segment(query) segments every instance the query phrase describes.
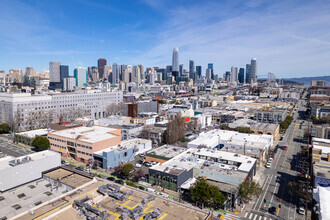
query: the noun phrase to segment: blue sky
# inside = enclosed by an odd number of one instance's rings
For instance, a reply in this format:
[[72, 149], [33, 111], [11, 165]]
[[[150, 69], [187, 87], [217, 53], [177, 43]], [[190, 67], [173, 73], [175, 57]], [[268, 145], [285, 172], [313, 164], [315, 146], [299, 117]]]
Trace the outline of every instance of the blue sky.
[[48, 69], [48, 61], [59, 61], [70, 66], [70, 73], [77, 66], [90, 66], [97, 65], [97, 59], [103, 57], [112, 63], [165, 67], [171, 63], [172, 49], [178, 46], [180, 53], [180, 62], [187, 68], [189, 59], [194, 60], [196, 65], [202, 65], [204, 74], [208, 62], [214, 62], [215, 73], [222, 75], [233, 66], [245, 67], [252, 57], [258, 58], [258, 73], [261, 78], [272, 71], [277, 77], [290, 77], [330, 75], [330, 1], [278, 0], [268, 1], [254, 0], [250, 1], [242, 0], [188, 1], [176, 0], [140, 0], [135, 1], [113, 0], [96, 1], [82, 0], [28, 0], [24, 1], [12, 0], [0, 0], [0, 69], [8, 70], [12, 68], [24, 68], [31, 65], [38, 71], [43, 67]]

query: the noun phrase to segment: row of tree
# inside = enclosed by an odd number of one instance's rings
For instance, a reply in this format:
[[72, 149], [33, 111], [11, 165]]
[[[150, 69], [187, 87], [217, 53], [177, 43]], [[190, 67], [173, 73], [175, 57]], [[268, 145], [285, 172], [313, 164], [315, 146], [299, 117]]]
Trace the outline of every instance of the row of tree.
[[0, 134], [8, 134], [10, 132], [11, 128], [8, 124], [4, 123], [0, 124]]
[[293, 117], [289, 115], [287, 116], [286, 116], [285, 120], [280, 123], [280, 128], [283, 133], [290, 125], [293, 120]]
[[131, 179], [136, 182], [140, 180], [142, 176], [143, 178], [145, 175], [142, 169], [136, 170], [132, 164], [123, 164], [125, 165], [119, 164], [118, 166], [114, 167], [113, 174], [123, 179]]

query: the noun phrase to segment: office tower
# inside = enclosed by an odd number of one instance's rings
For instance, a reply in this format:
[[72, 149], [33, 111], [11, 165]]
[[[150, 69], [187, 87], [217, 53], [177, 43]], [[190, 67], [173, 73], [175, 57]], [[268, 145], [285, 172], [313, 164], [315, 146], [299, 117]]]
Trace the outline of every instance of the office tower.
[[112, 84], [118, 84], [120, 80], [120, 67], [118, 63], [114, 63], [112, 66]]
[[104, 77], [103, 75], [104, 79], [105, 79], [109, 82], [110, 81], [109, 78], [110, 74], [111, 76], [112, 71], [112, 67], [109, 63], [109, 65], [106, 65], [104, 68]]
[[153, 67], [156, 72], [161, 68], [158, 67]]
[[214, 74], [214, 79], [216, 83], [219, 81], [219, 78], [218, 74]]
[[196, 72], [197, 78], [201, 78], [202, 72], [202, 66], [196, 66]]
[[251, 67], [250, 69], [251, 65], [250, 64], [246, 64], [246, 75], [245, 80], [247, 84], [250, 84], [251, 83], [250, 72]]
[[148, 73], [148, 82], [151, 86], [152, 85], [155, 83], [155, 77], [156, 73], [155, 70], [150, 70]]
[[183, 74], [183, 64], [180, 64], [179, 67], [179, 75], [182, 76]]
[[139, 66], [133, 66], [132, 68], [131, 81], [137, 83], [137, 84], [141, 83], [140, 74], [140, 70]]
[[230, 79], [231, 83], [236, 83], [238, 79], [238, 67], [234, 66], [232, 66], [231, 69], [231, 78], [230, 76], [231, 80]]
[[82, 67], [78, 67], [74, 69], [74, 77], [76, 80], [76, 87], [80, 87], [87, 86], [88, 84], [88, 73], [86, 68]]
[[69, 66], [67, 65], [60, 65], [60, 79], [62, 86], [63, 84], [63, 80], [64, 78], [68, 78], [69, 76]]
[[25, 75], [29, 77], [34, 76], [35, 75], [35, 71], [33, 67], [26, 67], [26, 70]]
[[214, 74], [213, 63], [208, 63], [208, 69], [211, 69], [211, 78], [213, 81], [214, 77]]
[[129, 83], [130, 81], [130, 76], [132, 67], [129, 65], [122, 65], [122, 70], [121, 68], [122, 76], [122, 81], [125, 83]]
[[167, 78], [166, 70], [162, 68], [163, 69], [159, 69], [158, 72], [161, 73], [162, 76], [162, 80], [166, 80]]
[[107, 66], [107, 62], [106, 59], [102, 58], [101, 58], [99, 59], [98, 60], [98, 70], [99, 74], [98, 79], [102, 81], [104, 80], [104, 68], [106, 64]]
[[49, 85], [53, 90], [56, 86], [56, 84], [60, 83], [61, 79], [60, 76], [60, 62], [49, 62]]
[[207, 70], [206, 68], [206, 79], [210, 79], [211, 81], [212, 70], [208, 68]]
[[98, 82], [99, 80], [99, 75], [98, 68], [95, 66], [91, 66], [93, 67], [88, 68], [88, 75], [91, 81], [94, 82]]
[[[162, 72], [156, 72], [156, 77], [157, 75], [156, 80], [158, 81], [162, 81], [163, 80], [162, 76], [163, 76]], [[158, 71], [159, 71], [159, 70], [158, 69]]]
[[244, 81], [244, 68], [240, 68], [239, 71], [238, 75], [238, 79], [239, 83], [242, 83], [243, 85]]
[[256, 58], [252, 58], [251, 61], [250, 74], [251, 82], [249, 83], [253, 84], [257, 82], [257, 60]]
[[166, 75], [169, 76], [171, 74], [172, 70], [172, 66], [171, 65], [167, 65], [169, 66], [166, 66]]
[[231, 75], [230, 71], [226, 71], [225, 76], [225, 81], [230, 82], [230, 75]]
[[65, 78], [63, 78], [63, 90], [66, 91], [73, 91], [75, 89], [76, 83], [76, 78], [72, 76]]
[[140, 80], [145, 80], [146, 78], [146, 76], [144, 70], [144, 66], [141, 64], [138, 65], [140, 74]]
[[119, 78], [120, 80], [119, 81], [123, 80], [123, 75], [126, 70], [128, 65], [120, 65], [120, 74]]
[[195, 68], [194, 61], [193, 60], [189, 60], [189, 77], [190, 79], [194, 79], [195, 71], [194, 72]]
[[179, 52], [178, 48], [174, 48], [173, 50], [172, 63], [172, 76], [175, 76], [175, 79], [178, 75], [179, 77]]

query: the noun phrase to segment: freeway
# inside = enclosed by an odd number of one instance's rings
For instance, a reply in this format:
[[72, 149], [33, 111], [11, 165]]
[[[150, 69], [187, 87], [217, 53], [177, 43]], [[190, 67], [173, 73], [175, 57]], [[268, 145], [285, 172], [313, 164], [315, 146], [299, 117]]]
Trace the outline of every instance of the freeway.
[[304, 113], [306, 110], [306, 101], [302, 99], [298, 101], [295, 109], [292, 114], [294, 119], [293, 121], [285, 133], [282, 141], [278, 143], [278, 146], [282, 146], [284, 142], [288, 143], [287, 151], [279, 147], [273, 162], [271, 168], [260, 168], [265, 178], [262, 186], [263, 192], [254, 202], [251, 209], [246, 211], [243, 219], [250, 219], [254, 220], [267, 219], [284, 219], [289, 220], [300, 219], [304, 219], [304, 216], [297, 214], [297, 198], [289, 194], [288, 185], [287, 185], [289, 181], [294, 181], [297, 174], [297, 162], [299, 161], [298, 154], [303, 144], [301, 142], [306, 126], [300, 124], [304, 122]]

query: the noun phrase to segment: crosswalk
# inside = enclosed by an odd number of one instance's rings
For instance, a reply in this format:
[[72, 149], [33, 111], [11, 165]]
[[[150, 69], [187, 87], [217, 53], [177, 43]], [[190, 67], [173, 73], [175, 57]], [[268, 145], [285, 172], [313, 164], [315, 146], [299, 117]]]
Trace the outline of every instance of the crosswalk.
[[244, 214], [244, 218], [240, 218], [246, 220], [248, 219], [249, 220], [272, 220], [276, 219], [276, 217], [272, 217], [266, 216], [263, 215], [250, 212], [247, 212]]

